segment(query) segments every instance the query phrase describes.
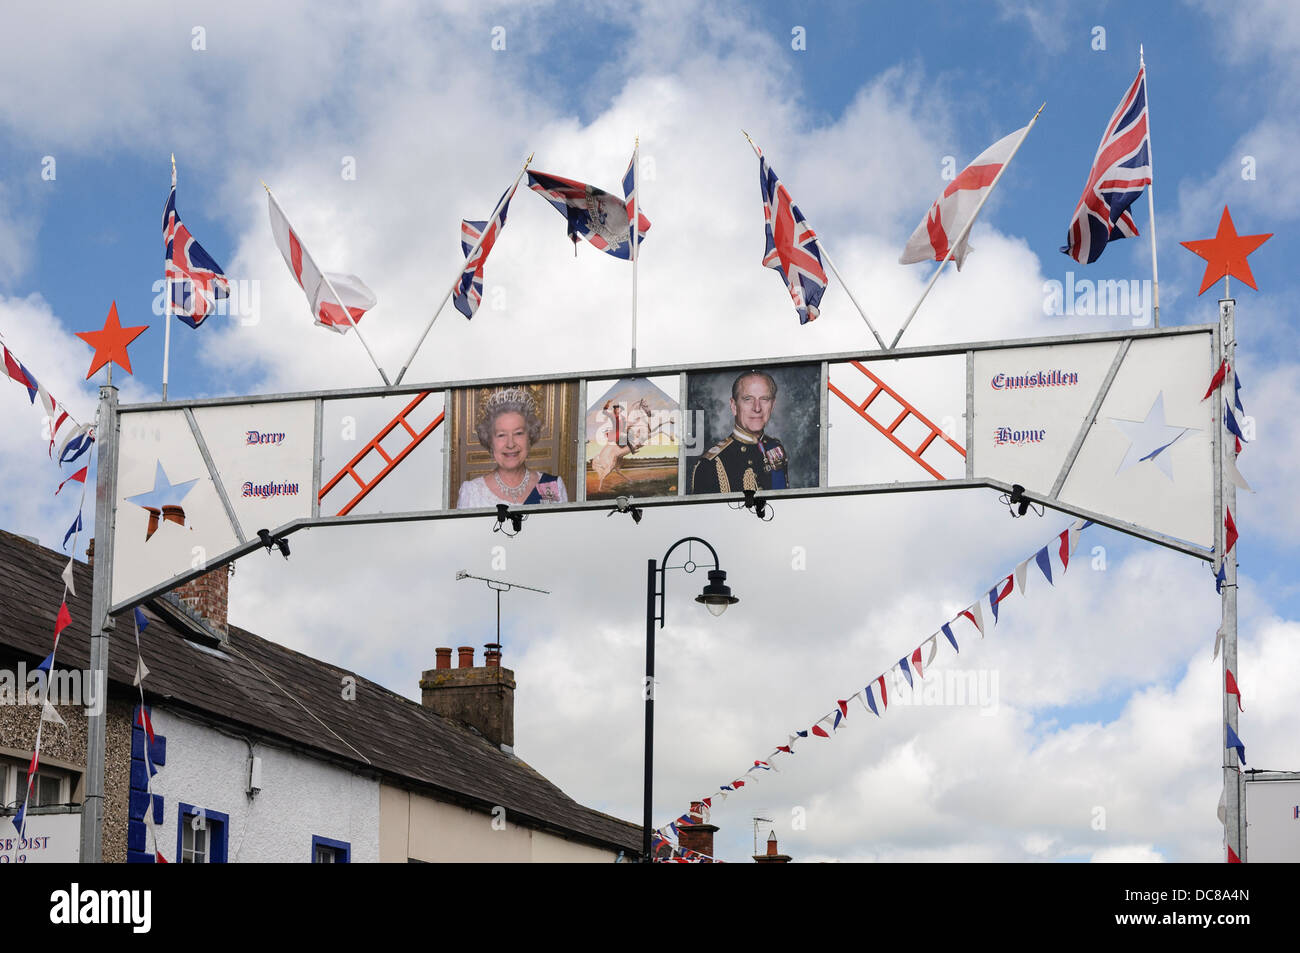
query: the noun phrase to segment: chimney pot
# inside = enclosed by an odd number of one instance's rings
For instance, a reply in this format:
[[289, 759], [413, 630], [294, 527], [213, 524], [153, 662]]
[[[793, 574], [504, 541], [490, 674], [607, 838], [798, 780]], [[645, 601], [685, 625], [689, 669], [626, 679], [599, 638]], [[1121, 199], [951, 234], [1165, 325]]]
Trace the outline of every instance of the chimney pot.
[[710, 857], [714, 855], [713, 835], [717, 832], [719, 828], [705, 821], [703, 817], [703, 804], [698, 801], [691, 801], [690, 812], [692, 819], [699, 818], [700, 822], [679, 828], [679, 845], [683, 848], [691, 850]]
[[500, 645], [496, 643], [489, 643], [485, 646], [484, 665], [491, 668], [500, 668], [501, 654]]
[[753, 856], [754, 863], [780, 863], [778, 864], [790, 863], [792, 859], [789, 855], [779, 853], [777, 840], [774, 830], [772, 830], [767, 841], [767, 849], [765, 854], [757, 854]]
[[92, 568], [94, 564], [94, 557], [95, 541], [93, 537], [89, 541], [86, 553], [88, 563]]
[[438, 715], [473, 728], [492, 745], [504, 748], [514, 748], [514, 696], [516, 685], [513, 672], [500, 666], [499, 658], [494, 665], [490, 651], [484, 667], [474, 668], [473, 647], [460, 646], [460, 665], [453, 669], [451, 665], [451, 648], [437, 648], [437, 667], [423, 672], [419, 683], [421, 690], [421, 704]]

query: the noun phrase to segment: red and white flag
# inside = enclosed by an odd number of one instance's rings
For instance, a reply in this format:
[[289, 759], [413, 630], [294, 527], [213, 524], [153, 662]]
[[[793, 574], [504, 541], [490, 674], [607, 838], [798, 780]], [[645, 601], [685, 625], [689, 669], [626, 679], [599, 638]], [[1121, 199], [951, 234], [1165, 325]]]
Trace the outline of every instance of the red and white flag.
[[[1030, 127], [1026, 126], [999, 140], [983, 152], [952, 181], [935, 201], [908, 241], [898, 262], [906, 264], [932, 260], [941, 262], [947, 258], [954, 243], [973, 219], [983, 199], [991, 190], [997, 178], [1016, 150]], [[969, 229], [951, 255], [959, 271], [969, 250]]]
[[357, 276], [349, 274], [322, 273], [292, 227], [272, 194], [268, 191], [268, 206], [273, 234], [277, 245], [295, 278], [307, 296], [316, 324], [344, 333], [378, 302], [375, 295]]

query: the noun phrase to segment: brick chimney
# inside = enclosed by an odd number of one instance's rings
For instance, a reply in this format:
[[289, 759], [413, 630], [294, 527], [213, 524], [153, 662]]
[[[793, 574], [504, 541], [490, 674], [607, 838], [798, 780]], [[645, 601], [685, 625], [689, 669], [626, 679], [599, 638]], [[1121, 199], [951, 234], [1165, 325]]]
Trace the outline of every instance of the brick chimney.
[[229, 577], [235, 567], [231, 564], [213, 570], [176, 588], [174, 592], [183, 605], [201, 617], [216, 632], [224, 638], [228, 635], [228, 611]]
[[687, 827], [679, 825], [678, 834], [678, 843], [680, 847], [694, 851], [710, 857], [714, 856], [713, 836], [720, 828], [706, 822], [702, 803], [698, 801], [691, 801], [690, 817], [701, 822]]
[[790, 855], [786, 855], [778, 853], [778, 843], [774, 831], [771, 831], [766, 845], [766, 855], [754, 855], [753, 860], [757, 863], [789, 863], [792, 859]]
[[484, 666], [474, 666], [474, 648], [469, 646], [458, 647], [459, 663], [455, 669], [451, 667], [451, 648], [436, 648], [436, 668], [423, 672], [419, 683], [422, 693], [421, 703], [439, 715], [472, 727], [494, 746], [509, 749], [514, 745], [514, 695], [516, 684], [513, 671], [500, 666], [500, 645], [488, 644]]

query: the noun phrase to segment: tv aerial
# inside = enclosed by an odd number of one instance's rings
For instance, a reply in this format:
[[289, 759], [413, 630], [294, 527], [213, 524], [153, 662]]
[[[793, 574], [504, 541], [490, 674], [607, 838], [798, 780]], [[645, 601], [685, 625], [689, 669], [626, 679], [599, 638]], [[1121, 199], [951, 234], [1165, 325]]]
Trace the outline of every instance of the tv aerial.
[[550, 595], [549, 591], [520, 584], [473, 575], [463, 570], [456, 572], [456, 580], [473, 579], [485, 582], [489, 588], [496, 592], [496, 637], [494, 642], [489, 644], [487, 648], [501, 649], [500, 635], [501, 609], [500, 597], [502, 592], [507, 592], [513, 589], [521, 589]]

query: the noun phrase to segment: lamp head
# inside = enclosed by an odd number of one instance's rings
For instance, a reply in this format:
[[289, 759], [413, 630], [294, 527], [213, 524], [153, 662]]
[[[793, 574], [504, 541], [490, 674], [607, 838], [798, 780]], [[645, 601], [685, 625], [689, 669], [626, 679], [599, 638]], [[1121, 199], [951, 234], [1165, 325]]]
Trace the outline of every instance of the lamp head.
[[724, 570], [717, 569], [708, 571], [709, 582], [695, 601], [704, 604], [715, 617], [721, 615], [729, 605], [737, 603], [739, 599], [733, 596], [729, 587], [725, 584], [726, 574]]

